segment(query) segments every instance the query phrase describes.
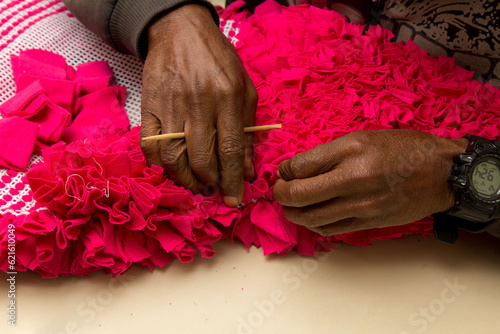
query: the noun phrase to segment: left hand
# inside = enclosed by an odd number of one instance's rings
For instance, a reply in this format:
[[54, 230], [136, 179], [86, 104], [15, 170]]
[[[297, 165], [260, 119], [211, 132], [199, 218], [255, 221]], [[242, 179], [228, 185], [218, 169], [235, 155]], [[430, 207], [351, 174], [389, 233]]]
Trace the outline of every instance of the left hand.
[[158, 141], [141, 141], [141, 148], [148, 162], [163, 167], [171, 180], [194, 191], [203, 191], [205, 186], [220, 184], [224, 202], [231, 207], [236, 207], [242, 200], [244, 188], [244, 179], [251, 180], [254, 175], [252, 163], [252, 135], [244, 133], [243, 127], [253, 125], [257, 101], [257, 93], [235, 49], [215, 24], [210, 11], [202, 5], [188, 3], [159, 17], [148, 29], [148, 52], [143, 71], [143, 88], [141, 102], [141, 138], [164, 133], [185, 132], [185, 140], [169, 139]]
[[280, 179], [275, 185], [273, 191], [275, 200], [284, 206], [284, 214], [290, 221], [304, 226], [323, 235], [333, 235], [360, 230], [407, 224], [416, 221], [434, 213], [446, 210], [453, 206], [454, 193], [447, 181], [452, 163], [452, 157], [466, 151], [467, 139], [445, 139], [427, 133], [414, 130], [380, 130], [378, 131], [357, 131], [311, 149], [279, 164]]

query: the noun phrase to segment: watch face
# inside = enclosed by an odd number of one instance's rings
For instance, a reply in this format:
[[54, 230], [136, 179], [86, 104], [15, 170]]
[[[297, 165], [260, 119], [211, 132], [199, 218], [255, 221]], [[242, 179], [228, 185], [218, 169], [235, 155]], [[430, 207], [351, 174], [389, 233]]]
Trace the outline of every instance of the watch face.
[[493, 157], [486, 157], [478, 160], [472, 170], [471, 181], [472, 189], [479, 198], [489, 202], [500, 199], [500, 160]]

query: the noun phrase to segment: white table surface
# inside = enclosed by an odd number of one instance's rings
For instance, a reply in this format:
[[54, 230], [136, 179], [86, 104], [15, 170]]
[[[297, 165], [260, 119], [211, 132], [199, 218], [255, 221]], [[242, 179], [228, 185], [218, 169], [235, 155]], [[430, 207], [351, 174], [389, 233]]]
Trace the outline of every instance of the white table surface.
[[[55, 279], [44, 279], [31, 272], [17, 274], [16, 283], [17, 327], [8, 326], [6, 315], [0, 323], [0, 333], [222, 333], [382, 333], [386, 334], [441, 333], [500, 333], [500, 241], [489, 236], [461, 233], [458, 244], [451, 246], [438, 242], [432, 237], [411, 236], [401, 240], [378, 241], [371, 247], [363, 247], [342, 245], [329, 253], [322, 253], [314, 257], [300, 256], [293, 252], [286, 256], [263, 256], [261, 249], [246, 250], [242, 244], [223, 241], [215, 244], [216, 255], [211, 259], [196, 258], [191, 264], [174, 263], [151, 271], [135, 267], [115, 280], [100, 272], [87, 277], [62, 277]], [[9, 302], [7, 274], [0, 273], [0, 305], [5, 313]]]

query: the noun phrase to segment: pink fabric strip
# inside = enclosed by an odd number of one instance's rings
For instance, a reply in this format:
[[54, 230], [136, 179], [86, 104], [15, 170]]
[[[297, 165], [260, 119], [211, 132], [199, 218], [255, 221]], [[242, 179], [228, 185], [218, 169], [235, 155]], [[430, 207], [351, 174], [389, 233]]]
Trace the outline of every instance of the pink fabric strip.
[[6, 168], [20, 171], [24, 171], [28, 165], [36, 142], [38, 137], [38, 126], [35, 124], [16, 116], [12, 117], [6, 118], [0, 120], [0, 165]]

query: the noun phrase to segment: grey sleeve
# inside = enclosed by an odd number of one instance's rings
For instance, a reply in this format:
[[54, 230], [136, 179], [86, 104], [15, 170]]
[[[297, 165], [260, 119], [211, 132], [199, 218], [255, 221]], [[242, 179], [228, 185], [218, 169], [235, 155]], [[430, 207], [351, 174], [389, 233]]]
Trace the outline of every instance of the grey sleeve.
[[123, 52], [134, 54], [144, 61], [147, 54], [147, 41], [145, 37], [145, 33], [150, 23], [160, 14], [178, 7], [184, 4], [192, 3], [202, 5], [208, 8], [211, 12], [215, 22], [218, 24], [219, 20], [216, 9], [206, 0], [63, 0], [64, 3], [74, 16], [80, 20], [85, 26], [95, 33], [113, 47]]

